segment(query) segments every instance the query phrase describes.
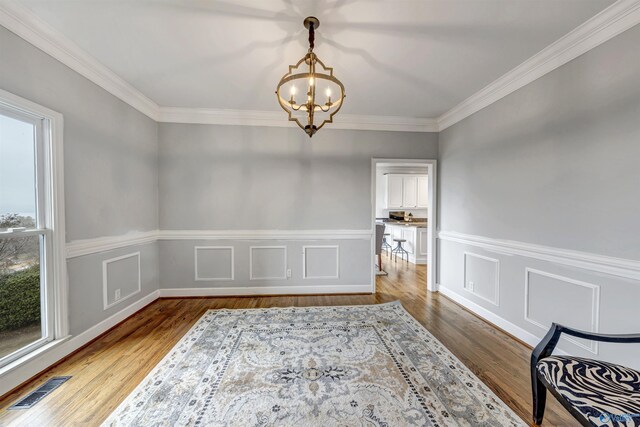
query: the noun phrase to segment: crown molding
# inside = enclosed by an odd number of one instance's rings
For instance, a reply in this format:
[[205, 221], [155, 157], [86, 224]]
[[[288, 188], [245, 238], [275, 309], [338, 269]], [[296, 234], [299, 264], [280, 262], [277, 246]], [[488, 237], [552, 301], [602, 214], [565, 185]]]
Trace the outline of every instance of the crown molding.
[[640, 23], [640, 0], [619, 0], [530, 58], [450, 110], [438, 117], [439, 131], [443, 130], [501, 99], [614, 37]]
[[160, 107], [159, 113], [158, 122], [173, 123], [196, 124], [208, 124], [231, 125], [283, 127], [292, 127], [297, 126], [292, 122], [287, 121], [282, 113], [275, 111], [240, 110], [205, 108]]
[[[297, 127], [294, 123], [286, 120], [284, 113], [280, 111], [263, 111], [196, 108], [161, 107], [157, 121], [171, 123], [207, 124], [280, 127]], [[371, 116], [343, 114], [335, 117], [330, 129], [367, 130], [421, 132], [438, 132], [438, 122], [434, 119], [388, 116]]]
[[157, 121], [159, 109], [158, 105], [134, 87], [44, 21], [28, 8], [16, 2], [0, 2], [0, 24], [23, 39], [88, 79], [113, 95], [149, 117]]
[[371, 116], [343, 114], [334, 116], [334, 121], [331, 125], [331, 129], [345, 129], [366, 130], [389, 131], [429, 132], [439, 132], [439, 125], [437, 119], [431, 118], [408, 117], [390, 116]]

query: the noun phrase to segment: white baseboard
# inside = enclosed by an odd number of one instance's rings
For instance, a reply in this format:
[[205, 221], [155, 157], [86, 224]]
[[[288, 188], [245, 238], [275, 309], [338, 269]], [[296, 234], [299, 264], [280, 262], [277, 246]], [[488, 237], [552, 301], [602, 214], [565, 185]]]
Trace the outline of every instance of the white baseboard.
[[20, 363], [16, 363], [15, 367], [9, 367], [0, 377], [0, 396], [2, 396], [29, 379], [41, 372], [47, 369], [62, 359], [80, 348], [135, 313], [156, 300], [159, 296], [159, 291], [154, 291], [139, 300], [80, 334], [69, 338], [59, 343], [52, 343], [51, 347], [46, 351], [39, 352], [27, 361]]
[[[512, 323], [492, 312], [453, 291], [445, 286], [438, 284], [438, 291], [450, 299], [461, 305], [470, 311], [504, 331], [533, 347], [539, 344], [543, 337], [539, 337]], [[553, 354], [568, 355], [568, 353], [556, 347]]]
[[340, 285], [318, 286], [280, 286], [258, 287], [231, 287], [209, 288], [168, 288], [159, 290], [160, 297], [196, 297], [219, 296], [241, 296], [264, 295], [288, 295], [311, 294], [340, 294], [363, 293], [373, 293], [373, 287], [368, 284], [366, 285]]
[[533, 347], [534, 347], [541, 341], [541, 337], [536, 336], [479, 305], [451, 290], [439, 283], [438, 287], [438, 291], [450, 299], [461, 305], [482, 318], [493, 324], [499, 328], [519, 339]]

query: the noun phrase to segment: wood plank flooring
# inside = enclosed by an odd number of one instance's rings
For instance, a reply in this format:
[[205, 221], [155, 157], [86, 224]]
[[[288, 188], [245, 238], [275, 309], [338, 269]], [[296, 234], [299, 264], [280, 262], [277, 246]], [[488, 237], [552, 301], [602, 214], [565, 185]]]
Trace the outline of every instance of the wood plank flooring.
[[[206, 310], [221, 308], [259, 308], [272, 307], [374, 304], [400, 300], [406, 309], [483, 381], [522, 418], [527, 422], [531, 420], [530, 403], [529, 360], [531, 349], [437, 293], [427, 293], [426, 288], [426, 267], [383, 258], [383, 265], [390, 275], [377, 277], [377, 294], [333, 296], [326, 295], [261, 297], [166, 299], [156, 301], [95, 341], [29, 383], [0, 400], [0, 426], [95, 426], [102, 422], [178, 341]], [[22, 396], [51, 377], [71, 374], [73, 378], [29, 410], [7, 411], [7, 407]], [[550, 395], [543, 426], [569, 426], [578, 425]]]

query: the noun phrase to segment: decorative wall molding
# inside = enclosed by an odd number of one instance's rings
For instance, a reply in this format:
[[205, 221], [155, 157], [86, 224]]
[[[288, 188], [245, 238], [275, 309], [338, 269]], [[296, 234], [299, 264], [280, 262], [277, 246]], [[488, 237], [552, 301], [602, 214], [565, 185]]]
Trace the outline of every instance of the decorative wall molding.
[[508, 240], [497, 239], [448, 231], [441, 231], [437, 234], [439, 239], [483, 248], [494, 252], [527, 257], [588, 270], [636, 280], [640, 280], [640, 261], [612, 257], [590, 253], [533, 244]]
[[141, 92], [112, 71], [40, 18], [27, 7], [17, 2], [0, 2], [0, 24], [20, 37], [88, 79], [113, 95], [154, 120], [158, 121], [159, 111], [159, 106]]
[[158, 235], [158, 230], [152, 231], [127, 233], [123, 235], [102, 237], [91, 239], [86, 239], [69, 242], [66, 246], [67, 255], [67, 259], [78, 257], [111, 250], [131, 246], [147, 244], [157, 241]]
[[[302, 247], [303, 251], [303, 258], [302, 262], [303, 270], [302, 279], [339, 279], [340, 275], [340, 266], [339, 245], [306, 245]], [[309, 276], [307, 268], [308, 254], [308, 249], [333, 249], [335, 252], [335, 261], [336, 263], [335, 272], [329, 275], [315, 276]]]
[[147, 244], [160, 240], [279, 240], [298, 241], [329, 240], [371, 240], [373, 235], [372, 230], [152, 230], [154, 231], [136, 232], [128, 233], [123, 235], [102, 237], [72, 241], [66, 244], [67, 259], [103, 252], [124, 247]]
[[[541, 77], [630, 28], [640, 23], [640, 2], [636, 0], [619, 0], [612, 5], [453, 108], [436, 118], [348, 115], [338, 116], [330, 129], [427, 132], [438, 132], [445, 129]], [[160, 106], [32, 12], [29, 8], [16, 2], [1, 2], [0, 7], [0, 24], [41, 50], [53, 57], [157, 122], [286, 127], [295, 125], [282, 119], [282, 111], [231, 110], [210, 108], [185, 108]]]
[[[525, 283], [524, 320], [540, 328], [543, 334], [547, 332], [551, 326], [550, 324], [545, 326], [541, 321], [534, 319], [530, 316], [530, 275], [535, 274], [547, 277], [573, 285], [585, 287], [591, 291], [592, 295], [592, 304], [590, 308], [591, 312], [591, 324], [588, 330], [595, 333], [599, 332], [600, 296], [600, 286], [551, 273], [531, 268], [525, 268]], [[593, 340], [589, 341], [590, 345], [588, 346], [574, 338], [570, 337], [564, 337], [564, 339], [597, 355], [599, 351], [598, 342]]]
[[632, 27], [640, 23], [640, 0], [619, 0], [541, 51], [440, 116], [437, 120], [441, 131], [503, 98], [594, 48]]
[[[194, 281], [233, 281], [234, 279], [235, 264], [234, 263], [234, 246], [194, 246]], [[230, 263], [229, 267], [230, 273], [230, 277], [200, 277], [198, 269], [198, 250], [225, 250], [230, 251]]]
[[224, 296], [285, 295], [333, 294], [368, 294], [372, 293], [372, 285], [367, 284], [365, 285], [334, 285], [320, 286], [316, 285], [310, 286], [279, 286], [257, 287], [244, 287], [198, 288], [169, 288], [159, 289], [160, 298], [189, 297]]
[[[253, 281], [256, 280], [287, 280], [288, 261], [287, 260], [287, 246], [250, 246], [249, 249], [249, 280]], [[259, 251], [261, 250], [277, 250], [283, 252], [282, 257], [282, 274], [275, 276], [260, 276], [255, 274], [254, 269], [254, 259], [257, 257], [254, 254], [255, 251]]]
[[[102, 265], [103, 287], [103, 309], [106, 310], [120, 303], [141, 292], [141, 256], [140, 251], [105, 260], [103, 260]], [[109, 304], [108, 286], [109, 280], [108, 269], [109, 264], [124, 260], [133, 257], [137, 258], [137, 288], [132, 292], [117, 299], [110, 303]]]
[[373, 233], [371, 230], [163, 230], [159, 232], [159, 240], [371, 240]]
[[[500, 261], [497, 259], [474, 253], [465, 251], [463, 254], [463, 278], [464, 282], [463, 285], [463, 289], [475, 296], [488, 302], [496, 306], [500, 305], [499, 301], [500, 291]], [[486, 261], [491, 262], [495, 264], [495, 269], [494, 292], [495, 298], [492, 300], [481, 295], [474, 290], [469, 289], [467, 286], [467, 263], [466, 261], [468, 256], [477, 258]]]

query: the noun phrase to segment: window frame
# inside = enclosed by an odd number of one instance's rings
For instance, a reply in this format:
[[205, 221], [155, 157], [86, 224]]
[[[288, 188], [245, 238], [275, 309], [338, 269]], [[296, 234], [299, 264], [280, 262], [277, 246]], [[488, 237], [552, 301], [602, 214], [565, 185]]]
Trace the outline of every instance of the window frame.
[[0, 375], [30, 360], [31, 356], [36, 356], [35, 352], [45, 345], [66, 339], [69, 333], [68, 326], [68, 284], [66, 266], [66, 249], [64, 203], [63, 146], [63, 116], [59, 113], [6, 91], [0, 89], [0, 113], [19, 120], [31, 123], [35, 126], [36, 136], [35, 162], [36, 166], [36, 228], [17, 232], [0, 232], [0, 238], [25, 237], [37, 235], [40, 239], [41, 275], [45, 282], [41, 312], [44, 320], [42, 333], [43, 337], [9, 355], [1, 358]]

